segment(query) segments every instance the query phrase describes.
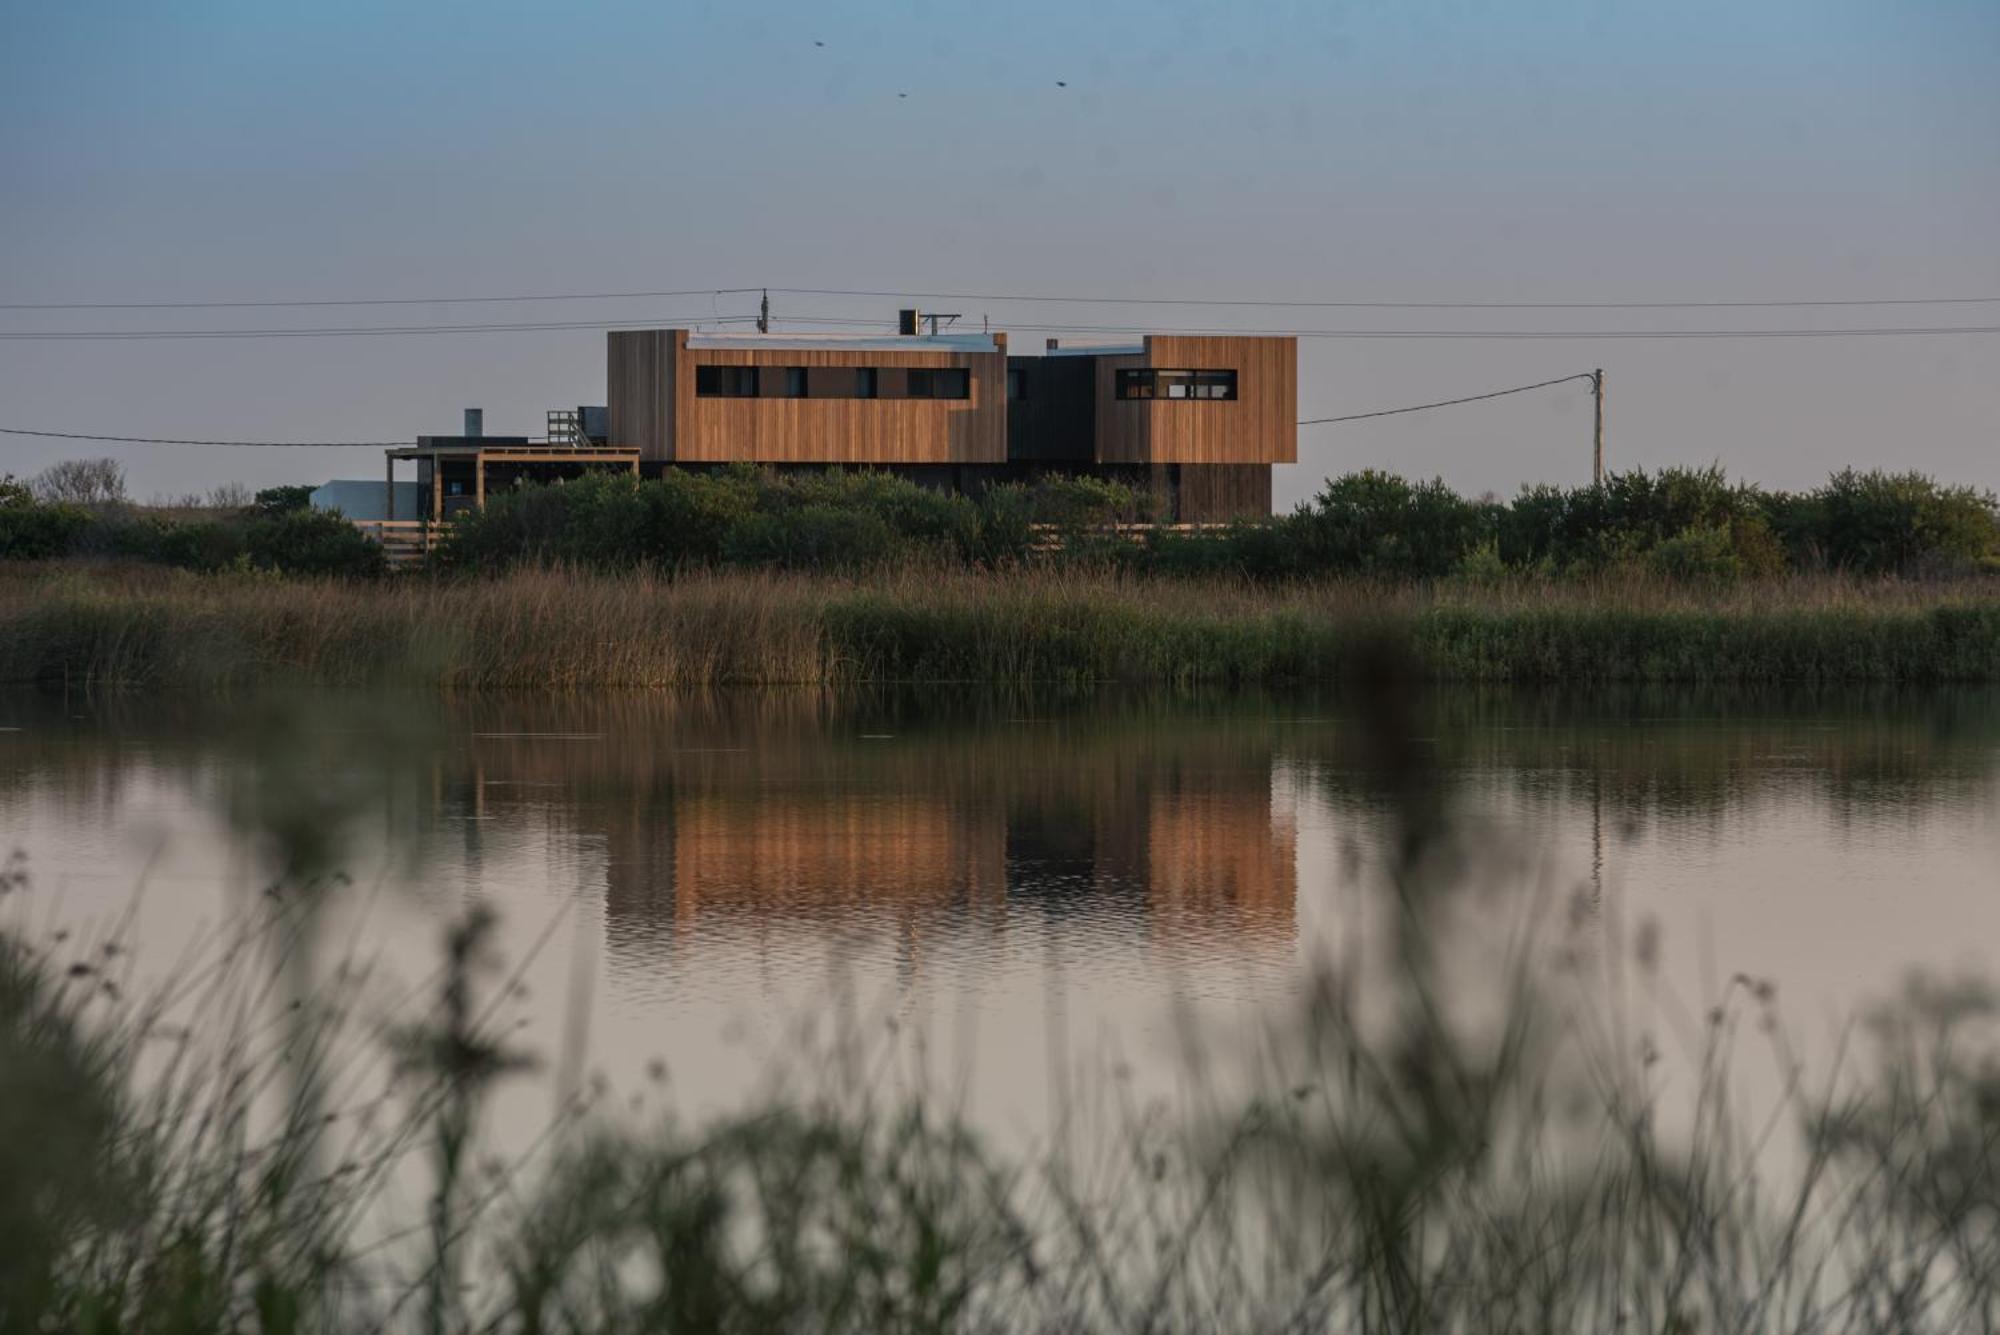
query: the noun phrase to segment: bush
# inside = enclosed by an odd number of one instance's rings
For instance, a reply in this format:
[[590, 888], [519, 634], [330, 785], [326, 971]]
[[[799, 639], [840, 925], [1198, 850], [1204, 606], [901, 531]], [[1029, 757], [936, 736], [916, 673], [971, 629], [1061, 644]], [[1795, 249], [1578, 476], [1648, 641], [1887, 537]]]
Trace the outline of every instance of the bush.
[[988, 487], [976, 500], [976, 524], [969, 559], [988, 566], [1014, 565], [1026, 560], [1032, 551], [1034, 540], [1034, 499], [1029, 489], [1020, 483], [1005, 483]]
[[303, 484], [278, 486], [257, 491], [252, 502], [255, 509], [262, 515], [274, 515], [310, 509], [313, 487]]
[[1493, 524], [1485, 506], [1460, 498], [1439, 479], [1415, 485], [1391, 474], [1367, 470], [1328, 481], [1316, 498], [1296, 511], [1284, 528], [1297, 548], [1294, 563], [1300, 573], [1369, 575], [1427, 578], [1448, 575], [1486, 538]]
[[123, 558], [210, 572], [230, 566], [245, 554], [245, 536], [242, 524], [211, 520], [175, 522], [150, 515], [100, 521], [100, 537], [109, 554]]
[[1993, 494], [1968, 487], [1946, 487], [1919, 473], [1857, 472], [1850, 468], [1834, 474], [1824, 486], [1787, 510], [1787, 536], [1798, 558], [1815, 557], [1834, 567], [1867, 574], [1931, 574], [1960, 572], [1978, 568], [1986, 559], [2000, 553], [2000, 523]]
[[66, 504], [42, 504], [29, 501], [0, 503], [0, 560], [48, 560], [72, 554], [96, 521], [92, 513], [81, 506]]
[[[1754, 486], [1730, 484], [1719, 466], [1700, 469], [1670, 468], [1651, 475], [1643, 469], [1609, 475], [1601, 484], [1567, 490], [1546, 485], [1525, 488], [1497, 519], [1500, 557], [1513, 568], [1585, 572], [1629, 564], [1659, 566], [1648, 554], [1670, 541], [1685, 553], [1690, 542], [1721, 540], [1715, 537], [1699, 540], [1687, 537], [1695, 530], [1719, 530], [1734, 535], [1745, 524], [1765, 521], [1770, 499]], [[1767, 553], [1759, 552], [1749, 564], [1765, 565]], [[1756, 536], [1746, 529], [1742, 541], [1756, 544]]]
[[761, 513], [731, 528], [725, 547], [725, 558], [734, 564], [775, 566], [797, 569], [853, 568], [884, 563], [901, 547], [896, 535], [878, 515], [820, 504], [810, 504], [780, 513]]
[[244, 532], [245, 555], [251, 565], [290, 574], [356, 576], [377, 576], [387, 568], [382, 548], [338, 513], [307, 510], [287, 512], [254, 520]]

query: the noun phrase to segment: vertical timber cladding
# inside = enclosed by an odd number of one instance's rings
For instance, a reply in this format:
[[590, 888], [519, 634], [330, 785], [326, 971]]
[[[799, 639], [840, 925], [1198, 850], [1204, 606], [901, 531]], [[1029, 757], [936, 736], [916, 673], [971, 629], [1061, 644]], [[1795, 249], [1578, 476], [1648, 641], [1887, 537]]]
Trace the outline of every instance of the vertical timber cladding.
[[678, 392], [676, 368], [684, 358], [686, 330], [613, 331], [608, 334], [607, 367], [608, 444], [638, 448], [643, 461], [663, 461], [675, 458], [675, 427]]
[[[1002, 463], [1007, 459], [1006, 336], [995, 334], [991, 352], [923, 345], [914, 337], [909, 350], [884, 346], [896, 340], [877, 340], [864, 347], [772, 340], [772, 346], [689, 347], [685, 331], [668, 331], [677, 335], [671, 390], [673, 406], [670, 452], [659, 457], [688, 462], [826, 463], [880, 465]], [[702, 365], [877, 369], [877, 398], [809, 395], [801, 398], [700, 397], [695, 393], [695, 368]], [[963, 400], [906, 398], [901, 391], [906, 371], [913, 368], [962, 368], [968, 371], [969, 397]]]
[[[1166, 464], [1269, 464], [1297, 462], [1297, 397], [1296, 342], [1294, 338], [1148, 335], [1143, 354], [1097, 357], [1097, 459], [1102, 462]], [[1119, 400], [1116, 396], [1116, 371], [1141, 367], [1237, 371], [1236, 400]]]

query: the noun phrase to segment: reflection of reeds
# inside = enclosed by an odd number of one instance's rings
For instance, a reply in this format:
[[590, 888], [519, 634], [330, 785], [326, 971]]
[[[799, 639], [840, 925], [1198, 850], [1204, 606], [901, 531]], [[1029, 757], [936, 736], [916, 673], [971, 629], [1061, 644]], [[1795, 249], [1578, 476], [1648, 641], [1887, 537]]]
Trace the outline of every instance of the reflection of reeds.
[[560, 688], [898, 680], [1076, 683], [1107, 681], [1248, 682], [1338, 678], [1376, 627], [1398, 627], [1413, 643], [1410, 670], [1426, 677], [1494, 681], [1992, 681], [2000, 671], [2000, 605], [1990, 581], [1949, 585], [1801, 578], [1710, 592], [1642, 578], [1389, 586], [1352, 582], [1276, 587], [1051, 571], [986, 574], [924, 569], [855, 577], [721, 573], [595, 575], [540, 570], [454, 583], [411, 578], [385, 585], [80, 570], [51, 574], [29, 569], [0, 578], [0, 680], [59, 680], [77, 684], [208, 684], [259, 680]]

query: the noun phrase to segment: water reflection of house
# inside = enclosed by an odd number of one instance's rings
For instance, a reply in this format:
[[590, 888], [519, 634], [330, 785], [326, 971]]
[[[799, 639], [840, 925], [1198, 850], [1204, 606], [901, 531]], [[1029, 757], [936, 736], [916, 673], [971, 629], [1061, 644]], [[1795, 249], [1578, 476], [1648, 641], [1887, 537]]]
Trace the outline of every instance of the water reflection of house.
[[1004, 828], [996, 813], [922, 794], [807, 794], [784, 795], [696, 794], [674, 803], [673, 913], [676, 923], [685, 926], [713, 914], [816, 913], [835, 908], [906, 914], [995, 899], [1004, 892]]
[[584, 727], [576, 722], [550, 722], [544, 741], [519, 735], [477, 742], [472, 753], [489, 813], [498, 793], [537, 803], [557, 825], [604, 844], [607, 928], [613, 950], [643, 955], [688, 947], [704, 935], [830, 923], [892, 925], [904, 933], [951, 931], [971, 913], [996, 925], [1025, 914], [1086, 919], [1154, 941], [1221, 949], [1291, 940], [1296, 885], [1295, 842], [1289, 818], [1271, 798], [1272, 747], [1268, 737], [1183, 727], [1179, 737], [993, 734], [975, 729], [870, 746], [814, 720], [761, 719], [748, 729], [691, 732], [683, 718]]

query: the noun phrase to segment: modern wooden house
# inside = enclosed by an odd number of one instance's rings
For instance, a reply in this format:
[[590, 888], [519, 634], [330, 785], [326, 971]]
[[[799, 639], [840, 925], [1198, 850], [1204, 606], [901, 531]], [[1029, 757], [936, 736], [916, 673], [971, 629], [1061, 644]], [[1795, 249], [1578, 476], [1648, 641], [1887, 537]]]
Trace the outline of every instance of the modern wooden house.
[[[607, 407], [552, 413], [546, 438], [484, 436], [474, 409], [461, 436], [428, 436], [389, 451], [381, 536], [403, 528], [422, 532], [518, 480], [549, 481], [607, 469], [654, 476], [667, 467], [705, 468], [745, 462], [779, 469], [870, 468], [898, 473], [922, 485], [966, 491], [1053, 474], [1112, 478], [1154, 495], [1162, 518], [1186, 524], [1269, 514], [1272, 464], [1296, 462], [1296, 342], [1289, 338], [1152, 335], [1124, 345], [1063, 347], [1051, 340], [1041, 355], [1010, 355], [1006, 334], [917, 333], [917, 312], [904, 311], [901, 335], [712, 334], [682, 329], [615, 331], [608, 334]], [[416, 464], [417, 514], [398, 514], [395, 501], [397, 464]]]
[[607, 443], [637, 449], [642, 470], [748, 462], [783, 467], [871, 467], [902, 473], [923, 484], [966, 489], [1054, 472], [1115, 478], [1156, 494], [1171, 519], [1200, 523], [1270, 512], [1272, 464], [1296, 461], [1296, 343], [1290, 338], [1147, 336], [1142, 342], [1114, 347], [1049, 347], [1043, 356], [1009, 356], [1006, 334], [907, 334], [891, 337], [717, 334], [661, 329], [609, 333]]

